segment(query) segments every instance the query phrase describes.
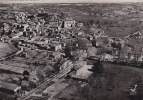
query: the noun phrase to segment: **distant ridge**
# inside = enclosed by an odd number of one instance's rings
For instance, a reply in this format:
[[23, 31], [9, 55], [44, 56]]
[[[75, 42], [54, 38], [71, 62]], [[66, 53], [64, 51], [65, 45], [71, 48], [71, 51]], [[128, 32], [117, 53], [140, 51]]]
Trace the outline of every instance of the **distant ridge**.
[[143, 3], [143, 2], [119, 2], [115, 3], [115, 2], [112, 3], [108, 2], [110, 3], [106, 2], [101, 2], [93, 3], [91, 2], [87, 3], [89, 2], [83, 3], [85, 2], [81, 3], [39, 3], [34, 2], [32, 3], [33, 2], [29, 3], [24, 2], [26, 3], [19, 2], [13, 3], [9, 2], [5, 3], [7, 2], [1, 2], [0, 0], [0, 4], [57, 4], [64, 5], [77, 4], [130, 4], [139, 3]]
[[75, 4], [80, 3], [82, 3], [80, 4], [85, 3], [125, 3], [129, 4], [132, 3], [136, 3], [143, 2], [143, 0], [0, 0], [0, 3], [6, 4], [7, 3], [56, 3], [60, 4], [58, 3], [62, 4], [66, 4], [70, 3], [74, 4], [77, 3]]

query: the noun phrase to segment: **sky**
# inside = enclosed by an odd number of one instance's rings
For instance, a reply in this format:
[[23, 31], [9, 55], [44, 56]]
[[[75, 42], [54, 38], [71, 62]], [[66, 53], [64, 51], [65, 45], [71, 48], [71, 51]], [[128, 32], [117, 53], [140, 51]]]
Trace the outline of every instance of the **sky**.
[[130, 2], [143, 2], [143, 0], [0, 0], [0, 3], [115, 3]]

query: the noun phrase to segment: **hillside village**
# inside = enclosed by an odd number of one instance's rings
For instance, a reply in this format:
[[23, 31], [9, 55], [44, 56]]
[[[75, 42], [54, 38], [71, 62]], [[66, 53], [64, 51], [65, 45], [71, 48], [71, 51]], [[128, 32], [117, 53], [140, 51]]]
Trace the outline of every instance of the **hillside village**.
[[[0, 91], [10, 95], [15, 99], [22, 100], [29, 100], [30, 95], [32, 95], [31, 97], [35, 98], [47, 96], [47, 94], [50, 94], [50, 98], [54, 97], [60, 93], [60, 91], [68, 87], [68, 83], [64, 82], [62, 78], [64, 75], [68, 79], [70, 78], [84, 83], [88, 80], [85, 80], [93, 73], [89, 70], [94, 66], [94, 62], [98, 61], [102, 62], [106, 62], [114, 64], [128, 65], [141, 68], [143, 63], [143, 44], [142, 46], [143, 38], [143, 30], [139, 30], [123, 37], [112, 37], [107, 34], [105, 28], [100, 27], [99, 23], [91, 23], [90, 28], [89, 28], [91, 32], [85, 31], [87, 25], [69, 16], [64, 13], [54, 13], [46, 11], [46, 8], [35, 8], [33, 12], [16, 10], [12, 11], [9, 11], [10, 8], [0, 9], [0, 45], [4, 45], [5, 47], [2, 52], [7, 55], [1, 55], [0, 61]], [[104, 14], [96, 14], [96, 16], [109, 17], [114, 17], [114, 14], [106, 13]], [[57, 89], [60, 89], [56, 93], [54, 86], [59, 83], [52, 80], [59, 80], [60, 86], [57, 85]], [[15, 9], [13, 5], [11, 9]], [[131, 13], [135, 13], [133, 9]], [[54, 78], [58, 76], [60, 78]], [[13, 100], [11, 99], [5, 99], [8, 100]], [[55, 100], [54, 98], [50, 100]]]

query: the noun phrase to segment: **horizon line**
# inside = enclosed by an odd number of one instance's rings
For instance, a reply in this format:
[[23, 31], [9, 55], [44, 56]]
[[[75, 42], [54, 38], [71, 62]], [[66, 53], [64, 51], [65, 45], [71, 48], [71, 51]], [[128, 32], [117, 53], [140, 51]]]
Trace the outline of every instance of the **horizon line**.
[[101, 1], [95, 0], [0, 0], [0, 3], [6, 4], [10, 4], [11, 2], [11, 4], [16, 3], [21, 3], [22, 4], [27, 3], [31, 4], [38, 3], [42, 4], [40, 3], [44, 3], [59, 4], [73, 4], [71, 3], [75, 4], [84, 3], [82, 4], [89, 3], [143, 3], [143, 1], [141, 0], [99, 0]]
[[117, 4], [121, 4], [134, 3], [143, 3], [143, 2], [75, 2], [71, 3], [73, 2], [67, 3], [61, 3], [57, 2], [59, 3], [53, 2], [49, 3], [51, 2], [0, 2], [0, 4], [94, 4], [98, 3], [99, 5], [99, 3], [112, 4], [112, 3]]

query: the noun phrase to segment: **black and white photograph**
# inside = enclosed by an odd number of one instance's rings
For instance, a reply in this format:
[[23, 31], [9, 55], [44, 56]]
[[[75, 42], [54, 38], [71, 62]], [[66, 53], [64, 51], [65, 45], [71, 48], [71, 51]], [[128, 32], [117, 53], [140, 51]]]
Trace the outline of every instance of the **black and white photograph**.
[[0, 100], [143, 100], [143, 0], [0, 0]]

